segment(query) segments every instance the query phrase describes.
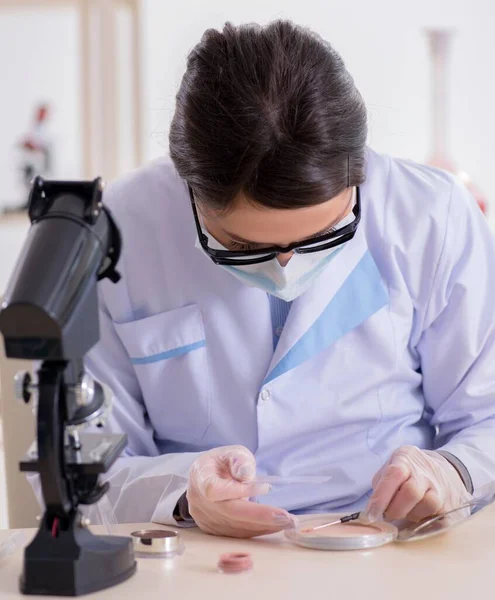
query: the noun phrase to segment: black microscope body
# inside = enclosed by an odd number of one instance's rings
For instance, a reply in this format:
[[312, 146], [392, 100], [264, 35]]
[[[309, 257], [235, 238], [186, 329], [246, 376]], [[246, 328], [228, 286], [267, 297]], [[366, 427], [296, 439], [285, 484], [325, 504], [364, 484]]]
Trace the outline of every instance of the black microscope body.
[[96, 536], [91, 533], [78, 507], [95, 503], [107, 492], [108, 484], [100, 485], [99, 476], [110, 468], [126, 445], [126, 436], [101, 433], [78, 433], [90, 421], [100, 425], [109, 407], [102, 386], [84, 373], [83, 358], [99, 339], [97, 281], [106, 277], [115, 283], [121, 278], [115, 269], [120, 253], [120, 233], [109, 211], [102, 203], [103, 181], [45, 181], [39, 177], [34, 180], [29, 201], [29, 216], [32, 224], [0, 308], [0, 332], [4, 335], [6, 357], [40, 361], [35, 383], [27, 373], [18, 379], [18, 392], [27, 403], [33, 395], [38, 398], [36, 443], [20, 464], [21, 471], [38, 473], [45, 507], [36, 536], [25, 550], [21, 589], [24, 594], [74, 596], [96, 591], [124, 581], [136, 571], [136, 564], [130, 538], [113, 536]]

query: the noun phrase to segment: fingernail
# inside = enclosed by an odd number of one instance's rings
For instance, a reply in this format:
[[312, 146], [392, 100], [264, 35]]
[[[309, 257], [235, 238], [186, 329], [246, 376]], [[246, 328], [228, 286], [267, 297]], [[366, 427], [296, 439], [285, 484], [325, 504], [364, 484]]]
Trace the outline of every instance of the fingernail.
[[378, 521], [383, 520], [383, 512], [376, 508], [371, 508], [363, 513], [361, 516], [361, 520], [368, 523], [372, 523]]
[[230, 469], [233, 476], [237, 479], [243, 481], [248, 481], [254, 478], [255, 474], [255, 468], [248, 464], [243, 463], [237, 459], [234, 459], [231, 464], [231, 468]]
[[278, 526], [285, 527], [283, 526], [288, 526], [293, 524], [293, 519], [290, 514], [284, 513], [275, 513], [273, 517], [273, 522]]
[[254, 471], [251, 467], [244, 465], [239, 465], [234, 468], [234, 476], [238, 479], [243, 481], [247, 481], [254, 478]]
[[268, 483], [263, 483], [265, 484], [259, 484], [255, 486], [256, 495], [266, 495], [270, 493], [272, 489], [272, 485]]

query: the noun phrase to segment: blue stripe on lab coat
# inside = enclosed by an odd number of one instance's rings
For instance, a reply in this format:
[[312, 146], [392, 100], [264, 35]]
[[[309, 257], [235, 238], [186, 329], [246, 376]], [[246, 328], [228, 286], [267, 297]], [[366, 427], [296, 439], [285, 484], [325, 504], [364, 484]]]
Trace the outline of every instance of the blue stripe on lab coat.
[[381, 276], [371, 255], [368, 250], [321, 314], [307, 331], [275, 366], [265, 379], [264, 385], [301, 364], [318, 353], [327, 348], [379, 310], [388, 303], [388, 294], [383, 284]]
[[197, 342], [160, 353], [144, 357], [136, 358], [131, 358], [132, 364], [137, 365], [147, 364], [156, 362], [184, 355], [192, 351], [206, 346], [206, 340], [202, 340]]

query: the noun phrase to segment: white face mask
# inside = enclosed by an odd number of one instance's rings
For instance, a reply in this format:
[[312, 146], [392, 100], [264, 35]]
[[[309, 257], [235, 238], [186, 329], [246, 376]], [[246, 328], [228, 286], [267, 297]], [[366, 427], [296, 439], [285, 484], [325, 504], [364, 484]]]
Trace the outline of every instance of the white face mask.
[[[286, 266], [282, 267], [276, 258], [258, 264], [233, 266], [229, 265], [219, 265], [247, 285], [261, 289], [270, 294], [288, 302], [292, 301], [301, 295], [308, 289], [315, 278], [319, 276], [326, 267], [345, 245], [344, 243], [336, 247], [308, 254], [293, 254]], [[228, 250], [206, 231], [203, 231], [208, 238], [209, 245], [212, 249], [223, 250]], [[334, 227], [341, 228], [353, 222], [355, 217], [352, 211]], [[203, 250], [197, 238], [196, 247]], [[353, 205], [355, 200], [353, 195]]]

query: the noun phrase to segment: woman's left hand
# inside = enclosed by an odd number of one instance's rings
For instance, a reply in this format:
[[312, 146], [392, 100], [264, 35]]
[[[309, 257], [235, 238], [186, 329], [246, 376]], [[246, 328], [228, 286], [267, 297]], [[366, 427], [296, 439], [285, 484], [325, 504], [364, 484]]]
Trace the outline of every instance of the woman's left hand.
[[373, 479], [373, 493], [362, 516], [370, 521], [376, 521], [385, 517], [389, 520], [401, 519], [405, 518], [411, 521], [419, 521], [427, 517], [456, 508], [472, 499], [458, 473], [448, 460], [435, 451], [421, 450], [414, 446], [404, 446], [396, 450], [386, 464], [378, 471]]

